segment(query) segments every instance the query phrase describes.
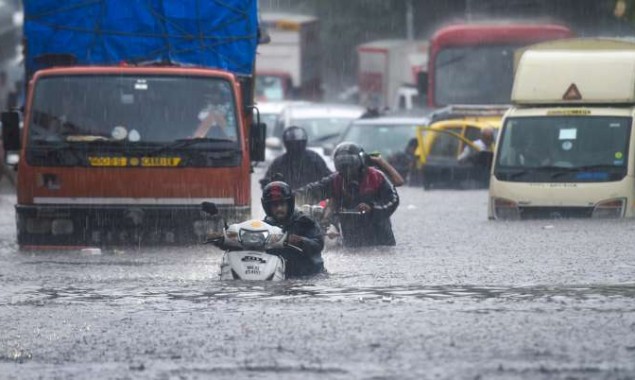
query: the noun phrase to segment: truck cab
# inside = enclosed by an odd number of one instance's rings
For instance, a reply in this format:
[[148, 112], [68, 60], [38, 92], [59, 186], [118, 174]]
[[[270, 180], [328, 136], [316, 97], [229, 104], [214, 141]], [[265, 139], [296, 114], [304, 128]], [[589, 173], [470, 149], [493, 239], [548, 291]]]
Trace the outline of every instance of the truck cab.
[[496, 150], [490, 185], [489, 218], [494, 219], [516, 219], [584, 217], [605, 218], [631, 217], [635, 214], [634, 145], [632, 129], [635, 112], [635, 44], [625, 41], [594, 39], [575, 39], [532, 46], [525, 51], [520, 58], [512, 92], [513, 107], [506, 113]]

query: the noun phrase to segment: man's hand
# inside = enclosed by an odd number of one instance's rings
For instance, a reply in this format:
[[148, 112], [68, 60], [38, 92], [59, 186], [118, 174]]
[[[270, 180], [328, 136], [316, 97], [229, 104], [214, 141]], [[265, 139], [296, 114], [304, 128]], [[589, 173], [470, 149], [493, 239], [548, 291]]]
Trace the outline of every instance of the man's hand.
[[215, 231], [208, 234], [207, 237], [210, 240], [219, 239], [224, 237], [224, 233], [223, 232], [219, 232]]
[[291, 245], [298, 247], [301, 247], [303, 244], [303, 237], [300, 236], [295, 234], [292, 234], [288, 236], [287, 242], [290, 246]]
[[369, 158], [372, 163], [380, 167], [381, 167], [387, 162], [379, 155], [368, 155]]
[[357, 209], [360, 213], [365, 214], [370, 212], [371, 210], [372, 212], [372, 207], [366, 203], [360, 203], [357, 207]]
[[207, 244], [212, 244], [220, 248], [221, 246], [224, 242], [224, 233], [222, 232], [212, 232], [207, 235], [206, 245]]

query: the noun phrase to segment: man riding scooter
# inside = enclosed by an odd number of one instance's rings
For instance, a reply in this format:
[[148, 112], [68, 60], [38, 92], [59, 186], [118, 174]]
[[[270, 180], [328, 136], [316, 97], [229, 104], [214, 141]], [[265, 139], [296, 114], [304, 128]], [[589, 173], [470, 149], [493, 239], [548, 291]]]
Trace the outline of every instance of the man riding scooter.
[[[320, 225], [307, 215], [295, 210], [295, 197], [289, 185], [280, 181], [275, 181], [265, 186], [261, 200], [266, 215], [264, 222], [272, 226], [280, 227], [287, 236], [287, 240], [284, 244], [284, 248], [269, 249], [265, 252], [285, 259], [285, 278], [300, 277], [317, 274], [325, 271], [321, 254], [324, 246], [324, 238]], [[235, 249], [234, 247], [226, 244], [222, 233], [215, 233], [208, 236], [210, 242], [222, 249], [227, 250]]]
[[324, 238], [320, 226], [310, 217], [300, 212], [295, 210], [295, 197], [290, 186], [282, 181], [275, 181], [265, 186], [261, 201], [266, 214], [264, 221], [268, 224], [282, 228], [288, 235], [288, 245], [292, 246], [267, 252], [282, 257], [286, 260], [286, 271], [287, 277], [296, 277], [316, 274], [325, 271], [321, 254], [324, 246]]
[[367, 166], [368, 160], [362, 148], [358, 144], [344, 142], [337, 146], [333, 156], [336, 169], [336, 173], [308, 185], [298, 190], [298, 193], [307, 197], [314, 203], [324, 199], [330, 199], [332, 206], [339, 218], [344, 245], [354, 247], [384, 245], [391, 246], [396, 244], [390, 221], [390, 217], [399, 205], [399, 198], [394, 186], [380, 170]]

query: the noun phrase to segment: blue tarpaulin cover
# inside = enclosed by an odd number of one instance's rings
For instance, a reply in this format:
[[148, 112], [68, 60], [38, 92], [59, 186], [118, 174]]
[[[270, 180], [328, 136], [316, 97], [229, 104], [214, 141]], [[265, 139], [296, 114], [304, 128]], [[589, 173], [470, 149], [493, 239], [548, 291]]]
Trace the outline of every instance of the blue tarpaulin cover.
[[26, 60], [27, 72], [32, 73], [40, 67], [34, 58], [48, 54], [72, 54], [80, 65], [111, 65], [126, 62], [133, 63], [160, 62], [216, 68], [240, 74], [251, 74], [258, 40], [257, 0], [27, 0], [25, 4], [25, 17], [24, 32], [28, 43]]

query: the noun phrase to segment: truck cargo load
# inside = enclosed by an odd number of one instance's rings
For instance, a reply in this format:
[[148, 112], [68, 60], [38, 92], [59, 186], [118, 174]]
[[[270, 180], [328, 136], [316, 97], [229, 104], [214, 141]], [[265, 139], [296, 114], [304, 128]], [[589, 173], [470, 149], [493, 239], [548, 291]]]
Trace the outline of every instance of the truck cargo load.
[[[427, 70], [427, 42], [396, 39], [378, 40], [362, 44], [357, 47], [359, 62], [358, 80], [360, 104], [367, 107], [377, 108], [407, 109], [424, 106], [418, 103], [418, 92], [416, 88], [417, 80], [420, 72]], [[404, 95], [400, 100], [400, 93], [411, 93], [409, 97]], [[406, 88], [413, 90], [406, 92]], [[414, 98], [415, 105], [411, 104]]]
[[262, 13], [260, 21], [263, 29], [269, 38], [269, 42], [259, 46], [256, 66], [257, 70], [256, 88], [258, 101], [305, 100], [319, 101], [322, 97], [321, 53], [319, 21], [316, 17], [301, 15], [281, 13]]
[[635, 103], [635, 44], [626, 42], [596, 39], [581, 39], [572, 41], [565, 40], [543, 45], [539, 45], [524, 52], [520, 58], [512, 92], [512, 102], [516, 104], [612, 104], [621, 103], [628, 104]]
[[37, 59], [49, 54], [67, 54], [74, 57], [76, 65], [115, 65], [125, 62], [130, 64], [155, 62], [206, 67], [220, 69], [235, 73], [248, 75], [252, 73], [258, 37], [257, 2], [253, 0], [226, 0], [222, 2], [190, 0], [171, 1], [155, 0], [142, 1], [110, 0], [87, 1], [83, 0], [34, 0], [25, 2], [25, 23], [24, 30], [28, 45], [26, 60], [27, 72], [32, 73], [44, 66]]

